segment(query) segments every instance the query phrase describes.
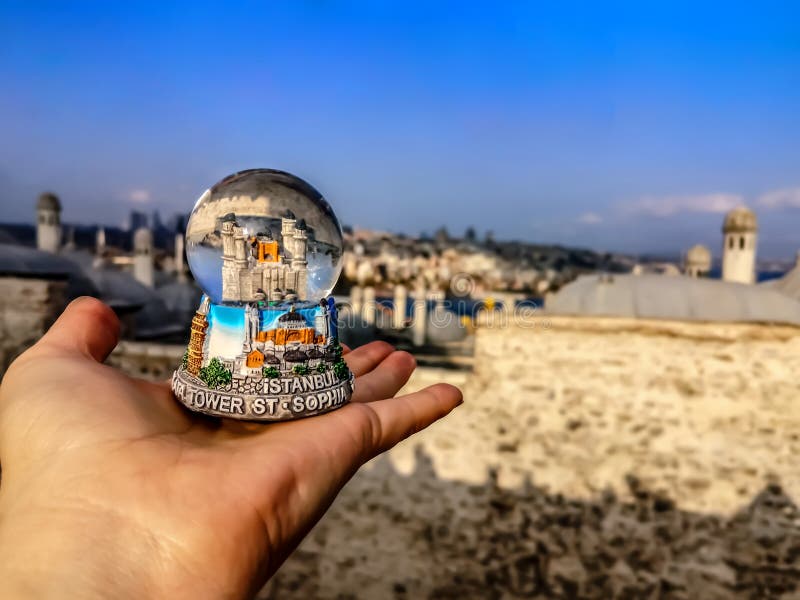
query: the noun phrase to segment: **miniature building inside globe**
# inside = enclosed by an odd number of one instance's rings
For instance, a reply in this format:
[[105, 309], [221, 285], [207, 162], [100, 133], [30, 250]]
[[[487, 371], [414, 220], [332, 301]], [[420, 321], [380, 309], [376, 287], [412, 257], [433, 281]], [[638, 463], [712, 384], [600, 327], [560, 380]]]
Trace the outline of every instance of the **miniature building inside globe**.
[[237, 173], [222, 180], [201, 196], [190, 217], [186, 234], [187, 260], [205, 293], [192, 321], [190, 339], [184, 360], [173, 376], [173, 392], [190, 409], [218, 416], [257, 420], [284, 420], [327, 412], [346, 403], [352, 393], [353, 377], [343, 359], [338, 337], [335, 304], [329, 294], [341, 269], [342, 237], [340, 225], [327, 202], [312, 186], [296, 177], [280, 171], [260, 169]]
[[242, 227], [238, 225], [235, 214], [231, 213], [223, 218], [221, 234], [223, 247], [222, 287], [222, 301], [248, 302], [266, 299], [279, 301], [283, 290], [293, 290], [301, 301], [307, 298], [307, 240], [305, 220], [297, 221], [293, 213], [287, 210], [281, 221], [280, 247], [284, 250], [279, 251], [279, 242], [273, 239], [269, 230], [252, 235], [246, 238]]

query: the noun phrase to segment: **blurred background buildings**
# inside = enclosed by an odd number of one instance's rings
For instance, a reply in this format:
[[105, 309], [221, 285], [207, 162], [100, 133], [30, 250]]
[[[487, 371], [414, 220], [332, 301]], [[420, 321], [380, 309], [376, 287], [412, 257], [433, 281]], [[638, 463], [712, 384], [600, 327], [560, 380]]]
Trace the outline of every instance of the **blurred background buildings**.
[[181, 359], [201, 294], [186, 267], [183, 233], [188, 211], [204, 186], [243, 167], [276, 167], [299, 174], [324, 191], [345, 226], [346, 255], [337, 288], [343, 340], [354, 345], [380, 337], [414, 353], [420, 365], [406, 390], [445, 380], [464, 388], [466, 404], [448, 418], [361, 471], [261, 596], [287, 598], [797, 598], [800, 593], [800, 483], [795, 462], [800, 450], [800, 362], [800, 178], [800, 14], [793, 4], [706, 3], [491, 6], [468, 3], [347, 4], [285, 3], [59, 5], [13, 3], [0, 6], [0, 130], [0, 372], [45, 331], [70, 299], [88, 293], [108, 303], [123, 320], [123, 340], [108, 361], [135, 376], [165, 380]]

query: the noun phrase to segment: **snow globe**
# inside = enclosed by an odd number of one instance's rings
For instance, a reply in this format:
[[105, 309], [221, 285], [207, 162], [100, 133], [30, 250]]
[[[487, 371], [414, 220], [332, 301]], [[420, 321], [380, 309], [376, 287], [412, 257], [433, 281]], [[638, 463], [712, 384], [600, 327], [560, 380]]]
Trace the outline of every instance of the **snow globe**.
[[330, 293], [341, 271], [343, 246], [341, 227], [329, 204], [313, 186], [289, 173], [268, 169], [253, 169], [236, 173], [221, 180], [199, 198], [189, 218], [186, 231], [187, 260], [192, 273], [204, 293], [192, 323], [188, 348], [171, 381], [174, 395], [189, 409], [214, 416], [261, 421], [287, 420], [324, 413], [348, 403], [353, 389], [353, 376], [343, 359], [337, 333], [336, 307]]

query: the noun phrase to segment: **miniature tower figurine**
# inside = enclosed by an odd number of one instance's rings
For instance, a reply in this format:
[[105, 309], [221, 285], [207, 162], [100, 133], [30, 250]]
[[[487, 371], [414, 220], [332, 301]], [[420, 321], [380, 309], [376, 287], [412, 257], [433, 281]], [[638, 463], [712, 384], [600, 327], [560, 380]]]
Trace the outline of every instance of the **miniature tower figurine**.
[[208, 297], [204, 296], [198, 309], [192, 320], [191, 327], [190, 339], [187, 351], [187, 371], [194, 376], [198, 375], [202, 364], [203, 354], [206, 332], [208, 325], [207, 317], [209, 310], [210, 301]]

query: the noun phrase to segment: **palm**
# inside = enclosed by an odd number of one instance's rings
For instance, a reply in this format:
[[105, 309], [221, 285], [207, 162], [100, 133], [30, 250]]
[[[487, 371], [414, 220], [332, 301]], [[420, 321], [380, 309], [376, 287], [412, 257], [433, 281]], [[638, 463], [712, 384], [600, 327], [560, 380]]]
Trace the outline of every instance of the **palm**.
[[164, 584], [189, 597], [194, 592], [234, 594], [252, 592], [274, 571], [326, 509], [344, 483], [363, 462], [450, 411], [461, 397], [451, 386], [437, 386], [389, 402], [415, 368], [412, 357], [377, 342], [354, 351], [345, 357], [357, 378], [353, 403], [326, 415], [293, 422], [264, 425], [215, 419], [191, 413], [176, 403], [168, 386], [134, 379], [100, 363], [116, 341], [113, 328], [97, 326], [114, 322], [105, 307], [89, 300], [70, 308], [39, 345], [16, 362], [4, 380], [0, 402], [0, 454], [6, 469], [18, 462], [31, 467], [41, 485], [64, 495], [64, 501], [96, 507], [125, 521], [120, 526], [145, 530], [157, 545], [155, 560], [167, 559], [180, 566]]

